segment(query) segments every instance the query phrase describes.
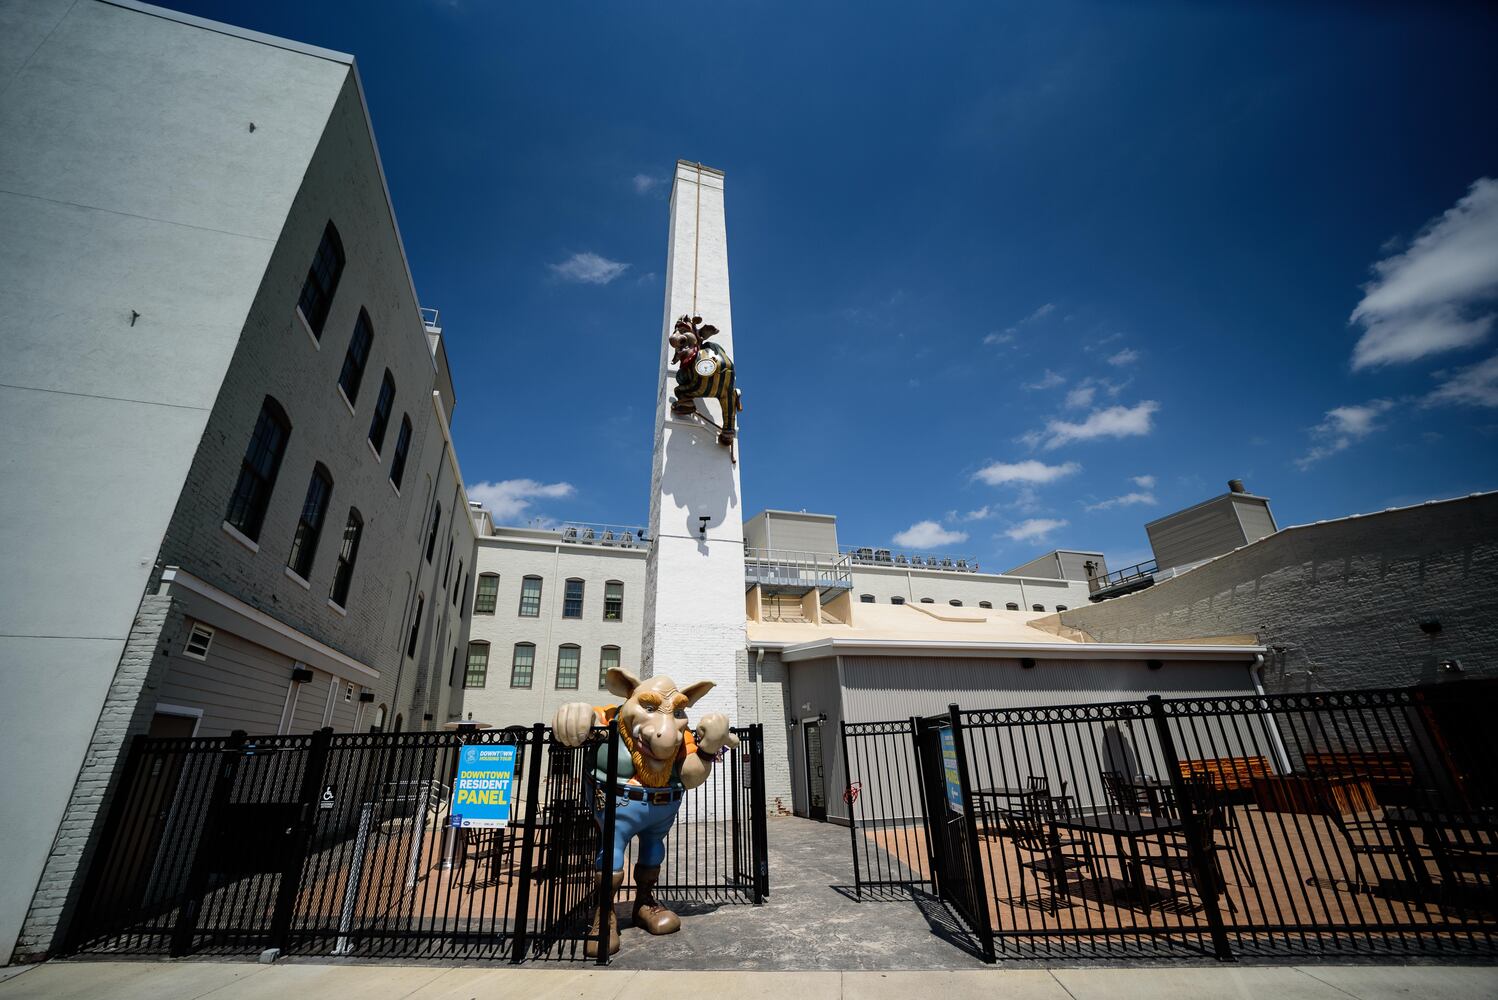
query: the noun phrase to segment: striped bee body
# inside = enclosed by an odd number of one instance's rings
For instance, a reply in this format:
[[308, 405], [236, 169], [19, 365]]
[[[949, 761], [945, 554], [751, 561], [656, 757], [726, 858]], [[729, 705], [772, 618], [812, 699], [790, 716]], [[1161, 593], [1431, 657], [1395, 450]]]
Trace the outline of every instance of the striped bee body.
[[733, 362], [718, 345], [711, 343], [700, 343], [694, 357], [683, 359], [675, 374], [676, 387], [673, 407], [677, 413], [685, 414], [696, 412], [693, 400], [701, 398], [718, 400], [724, 419], [719, 434], [719, 443], [730, 444], [736, 435], [736, 414], [741, 407], [735, 386]]

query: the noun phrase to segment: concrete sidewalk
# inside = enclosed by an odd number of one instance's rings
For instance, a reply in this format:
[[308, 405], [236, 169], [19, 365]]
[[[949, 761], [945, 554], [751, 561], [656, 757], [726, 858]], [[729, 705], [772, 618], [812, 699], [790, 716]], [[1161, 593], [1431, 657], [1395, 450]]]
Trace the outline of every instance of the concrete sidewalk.
[[114, 1000], [234, 1000], [247, 997], [312, 998], [357, 997], [361, 1000], [470, 1000], [474, 998], [597, 1000], [675, 994], [724, 1000], [786, 994], [800, 1000], [909, 1000], [916, 997], [989, 1000], [997, 993], [1011, 1000], [1198, 1000], [1211, 997], [1273, 998], [1277, 1000], [1488, 1000], [1498, 995], [1498, 967], [1406, 966], [1312, 966], [1121, 969], [1005, 969], [905, 972], [701, 972], [356, 965], [77, 961], [54, 962], [22, 970], [0, 970], [0, 1000], [94, 998]]

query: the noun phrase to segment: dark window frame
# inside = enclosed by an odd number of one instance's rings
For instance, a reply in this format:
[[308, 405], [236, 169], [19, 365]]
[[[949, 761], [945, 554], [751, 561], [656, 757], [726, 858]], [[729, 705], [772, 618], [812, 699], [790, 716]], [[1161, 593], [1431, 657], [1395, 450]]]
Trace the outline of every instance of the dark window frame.
[[[481, 689], [486, 687], [488, 666], [491, 648], [490, 642], [482, 640], [471, 640], [468, 645], [464, 672], [463, 685], [464, 689]], [[475, 671], [475, 655], [478, 650], [482, 650], [482, 660], [478, 663], [479, 669]]]
[[361, 307], [345, 356], [338, 380], [338, 387], [351, 407], [356, 404], [372, 345], [373, 329], [366, 310]]
[[[578, 644], [564, 643], [558, 646], [557, 669], [555, 679], [555, 690], [577, 690], [580, 678], [581, 648]], [[563, 652], [571, 652], [575, 655], [571, 664], [570, 684], [563, 684]]]
[[224, 521], [246, 538], [257, 543], [289, 441], [292, 425], [284, 409], [278, 401], [267, 395], [264, 399], [240, 466], [240, 472], [230, 499]]
[[[544, 591], [544, 582], [542, 577], [535, 575], [523, 576], [519, 604], [518, 617], [540, 618], [541, 603]], [[533, 594], [527, 593], [528, 585], [531, 581], [535, 581], [536, 586]], [[527, 612], [527, 604], [531, 603], [531, 610]]]
[[415, 614], [412, 620], [406, 651], [406, 658], [413, 658], [418, 644], [421, 620], [424, 609], [424, 594], [419, 594]]
[[297, 307], [316, 340], [320, 341], [346, 262], [346, 255], [336, 226], [328, 220], [298, 298]]
[[[624, 606], [624, 582], [617, 580], [607, 580], [604, 586], [603, 621], [622, 621]], [[617, 595], [611, 594], [611, 588], [617, 588]]]
[[392, 484], [399, 493], [401, 487], [410, 445], [412, 426], [408, 414], [403, 414], [402, 420], [395, 447], [389, 477]]
[[309, 580], [334, 487], [334, 482], [328, 469], [320, 462], [315, 464], [294, 533], [292, 546], [287, 559], [287, 567], [303, 581]]
[[561, 617], [564, 619], [581, 620], [583, 616], [586, 589], [585, 582], [582, 578], [567, 578], [564, 582], [564, 597]]
[[354, 569], [357, 563], [358, 551], [364, 525], [362, 516], [356, 507], [351, 507], [347, 517], [340, 551], [329, 598], [337, 606], [346, 609]]
[[392, 373], [387, 367], [384, 373], [380, 392], [377, 399], [367, 439], [378, 455], [382, 449], [390, 418], [392, 414], [396, 388]]
[[[484, 573], [479, 575], [476, 587], [473, 610], [474, 614], [493, 615], [496, 609], [500, 575], [495, 573]], [[492, 580], [492, 590], [486, 591], [486, 581]]]
[[[598, 685], [601, 690], [606, 688], [606, 676], [609, 668], [618, 668], [622, 662], [622, 651], [618, 645], [606, 644], [600, 648], [599, 671]], [[606, 654], [611, 651], [615, 654], [611, 665], [607, 661]]]
[[[512, 668], [510, 682], [510, 688], [529, 689], [533, 687], [535, 657], [536, 647], [534, 643], [524, 642], [514, 643], [512, 654]], [[521, 650], [529, 650], [529, 661], [523, 665], [524, 669], [524, 683], [517, 683], [521, 675], [518, 671], [523, 666], [520, 662]]]
[[434, 549], [441, 522], [442, 506], [439, 500], [433, 507], [433, 515], [425, 548], [425, 561], [430, 565], [432, 561]]

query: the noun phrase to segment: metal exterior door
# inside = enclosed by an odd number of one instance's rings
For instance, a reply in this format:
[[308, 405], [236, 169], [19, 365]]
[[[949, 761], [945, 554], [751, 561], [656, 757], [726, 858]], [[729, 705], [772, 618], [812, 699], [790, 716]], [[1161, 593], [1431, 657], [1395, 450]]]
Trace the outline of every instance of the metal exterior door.
[[804, 724], [808, 796], [808, 813], [810, 820], [825, 821], [827, 816], [822, 741], [822, 723], [818, 721], [809, 721]]

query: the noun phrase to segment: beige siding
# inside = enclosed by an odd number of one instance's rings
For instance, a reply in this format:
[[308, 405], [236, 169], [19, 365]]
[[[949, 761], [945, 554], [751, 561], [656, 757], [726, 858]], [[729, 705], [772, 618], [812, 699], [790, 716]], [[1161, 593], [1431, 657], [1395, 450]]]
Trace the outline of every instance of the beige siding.
[[1062, 567], [1062, 576], [1066, 579], [1085, 582], [1088, 578], [1086, 564], [1090, 561], [1094, 563], [1094, 575], [1101, 577], [1107, 574], [1106, 559], [1101, 553], [1091, 553], [1067, 551], [1058, 552]]
[[1245, 537], [1231, 498], [1226, 495], [1147, 525], [1146, 528], [1157, 563], [1161, 569], [1185, 565], [1225, 553], [1244, 544]]
[[253, 734], [274, 734], [279, 726], [294, 662], [289, 658], [219, 629], [214, 636], [206, 661], [198, 661], [174, 649], [170, 668], [158, 693], [158, 702], [202, 709], [203, 715], [197, 736], [222, 736], [234, 729], [242, 728]]
[[1053, 578], [1060, 578], [1060, 569], [1057, 559], [1058, 553], [1053, 551], [1007, 571], [1005, 575]]
[[[847, 817], [846, 808], [840, 798], [844, 786], [840, 731], [842, 715], [836, 660], [829, 660], [790, 665], [788, 689], [789, 702], [788, 719], [801, 720], [821, 714], [828, 716], [822, 726], [824, 779], [828, 816]], [[791, 782], [794, 811], [800, 815], [807, 815], [807, 769], [803, 726], [798, 725], [788, 731]]]
[[1272, 533], [1276, 530], [1271, 513], [1266, 502], [1239, 497], [1234, 503], [1247, 541], [1251, 542]]

